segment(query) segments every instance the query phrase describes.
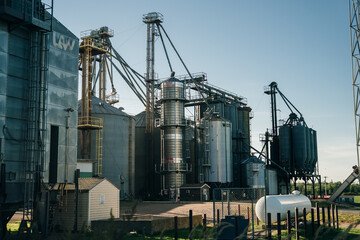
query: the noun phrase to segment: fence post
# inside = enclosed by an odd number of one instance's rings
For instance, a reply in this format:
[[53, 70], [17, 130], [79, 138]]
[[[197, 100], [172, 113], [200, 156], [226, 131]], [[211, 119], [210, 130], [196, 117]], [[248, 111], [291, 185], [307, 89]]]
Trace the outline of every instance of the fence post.
[[281, 240], [281, 214], [279, 213], [277, 213], [277, 229], [278, 239]]
[[267, 221], [268, 220], [267, 226], [268, 234], [268, 239], [271, 240], [272, 239], [271, 232], [271, 213], [266, 214], [268, 215]]
[[316, 204], [317, 218], [317, 224], [319, 228], [320, 226], [320, 210], [317, 202]]
[[208, 239], [206, 237], [206, 222], [207, 224], [206, 219], [206, 214], [204, 214], [203, 223], [203, 235], [204, 239]]
[[230, 191], [229, 189], [227, 193], [228, 207], [228, 215], [230, 216], [231, 215], [230, 204]]
[[331, 227], [331, 217], [330, 210], [330, 206], [327, 207], [328, 221], [328, 226]]
[[189, 210], [189, 232], [191, 235], [193, 224], [193, 211], [191, 210]]
[[296, 236], [296, 240], [299, 240], [299, 224], [298, 213], [298, 209], [296, 206], [295, 211], [295, 222]]
[[322, 207], [322, 216], [323, 224], [325, 225], [326, 224], [325, 221], [325, 209], [326, 208]]
[[334, 206], [335, 205], [331, 204], [332, 216], [333, 226], [334, 230], [336, 228], [335, 221], [335, 211]]
[[288, 210], [287, 213], [287, 228], [288, 238], [290, 238], [291, 230], [291, 217], [290, 210]]
[[315, 233], [314, 218], [314, 210], [315, 209], [311, 208], [311, 224], [312, 232], [311, 230], [312, 235], [313, 237]]
[[247, 211], [249, 222], [250, 220], [250, 209], [251, 208], [247, 207]]
[[178, 238], [178, 218], [176, 215], [174, 218], [174, 239], [177, 240]]
[[339, 229], [339, 223], [338, 214], [338, 210], [337, 205], [335, 205], [336, 219], [337, 229]]
[[234, 228], [235, 226], [235, 237], [236, 239], [239, 235], [238, 222], [238, 218], [239, 217], [235, 216], [235, 221], [234, 226], [235, 224]]
[[240, 208], [240, 204], [238, 204], [238, 215], [240, 216], [241, 215]]
[[259, 219], [256, 215], [256, 222], [258, 226], [259, 224]]
[[305, 207], [303, 210], [303, 222], [304, 226], [303, 224], [304, 232], [304, 237], [306, 237], [307, 233], [307, 220], [306, 216], [307, 212]]
[[218, 208], [217, 210], [217, 224], [221, 223], [220, 222], [220, 212]]

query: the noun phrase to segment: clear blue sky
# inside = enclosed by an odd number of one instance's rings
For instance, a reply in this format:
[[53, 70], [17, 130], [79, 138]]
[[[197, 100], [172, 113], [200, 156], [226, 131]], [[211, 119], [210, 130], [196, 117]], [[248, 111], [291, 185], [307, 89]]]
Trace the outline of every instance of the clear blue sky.
[[[107, 26], [115, 30], [115, 35], [112, 41], [116, 49], [128, 63], [140, 73], [145, 73], [146, 27], [142, 22], [142, 14], [155, 11], [164, 14], [164, 26], [176, 46], [191, 72], [206, 72], [210, 83], [231, 91], [247, 98], [249, 106], [253, 109], [254, 115], [251, 128], [253, 145], [260, 148], [259, 135], [271, 126], [269, 97], [263, 93], [264, 86], [275, 80], [282, 91], [297, 107], [303, 114], [307, 123], [318, 132], [318, 145], [320, 172], [322, 176], [327, 176], [335, 181], [342, 180], [352, 171], [351, 167], [357, 163], [356, 156], [351, 71], [349, 16], [348, 1], [332, 0], [304, 1], [272, 0], [251, 1], [247, 0], [195, 0], [172, 1], [166, 0], [99, 1], [81, 0], [60, 0], [54, 2], [54, 16], [79, 37], [81, 31]], [[121, 79], [116, 77], [116, 87], [120, 95], [120, 104], [128, 113], [136, 114], [145, 109]], [[156, 46], [156, 70], [160, 78], [169, 76], [169, 71], [161, 45], [159, 40]], [[171, 58], [177, 74], [186, 74], [173, 54]], [[280, 117], [286, 119], [289, 113], [283, 104], [278, 104], [281, 110]]]

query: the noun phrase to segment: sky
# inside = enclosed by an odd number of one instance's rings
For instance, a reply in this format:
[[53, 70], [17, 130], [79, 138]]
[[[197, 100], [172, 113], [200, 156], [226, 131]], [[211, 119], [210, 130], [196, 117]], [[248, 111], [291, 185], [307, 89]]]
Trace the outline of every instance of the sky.
[[[261, 145], [258, 135], [271, 128], [270, 99], [264, 92], [264, 87], [274, 81], [278, 83], [279, 88], [303, 115], [307, 124], [317, 131], [320, 174], [334, 181], [342, 181], [351, 173], [353, 165], [357, 164], [351, 68], [351, 55], [348, 1], [332, 0], [304, 0], [300, 1], [276, 0], [195, 0], [170, 1], [166, 0], [134, 0], [130, 1], [92, 0], [54, 0], [54, 16], [79, 38], [82, 31], [107, 26], [115, 31], [112, 41], [114, 47], [130, 66], [142, 74], [146, 72], [146, 26], [142, 21], [142, 15], [151, 12], [160, 12], [164, 17], [163, 25], [191, 73], [203, 72], [207, 73], [208, 82], [247, 98], [248, 105], [253, 109], [254, 117], [251, 122], [252, 145], [259, 149]], [[127, 113], [134, 115], [144, 110], [143, 106], [120, 77], [115, 76], [115, 87], [120, 96], [119, 106], [123, 107]], [[169, 77], [170, 72], [160, 40], [157, 40], [155, 50], [155, 70], [161, 78]], [[174, 54], [170, 51], [170, 58], [177, 75], [187, 74]], [[287, 119], [289, 112], [283, 103], [278, 103], [279, 119]]]

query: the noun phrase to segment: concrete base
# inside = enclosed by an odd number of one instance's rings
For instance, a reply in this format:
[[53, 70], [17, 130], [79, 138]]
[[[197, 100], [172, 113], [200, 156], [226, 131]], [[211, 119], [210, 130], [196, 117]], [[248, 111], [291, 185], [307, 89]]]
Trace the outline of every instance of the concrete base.
[[[106, 229], [111, 226], [119, 230], [123, 233], [128, 233], [134, 231], [141, 234], [150, 235], [161, 232], [170, 230], [174, 230], [174, 218], [154, 216], [144, 215], [136, 215], [132, 216], [128, 215], [123, 215], [121, 218], [112, 220], [102, 220], [92, 221], [91, 224], [92, 229], [95, 230]], [[178, 229], [185, 229], [189, 228], [189, 217], [178, 217]], [[199, 226], [202, 222], [202, 215], [193, 215], [193, 227]]]

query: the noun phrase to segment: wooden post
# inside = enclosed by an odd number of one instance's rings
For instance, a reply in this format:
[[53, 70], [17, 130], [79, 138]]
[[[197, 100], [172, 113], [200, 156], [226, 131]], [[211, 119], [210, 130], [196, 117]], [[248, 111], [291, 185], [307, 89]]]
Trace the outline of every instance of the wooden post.
[[258, 227], [259, 224], [259, 219], [256, 215], [256, 223]]
[[278, 239], [281, 240], [281, 214], [279, 213], [277, 213], [277, 229]]
[[220, 212], [218, 208], [217, 210], [217, 224], [221, 223], [220, 222]]
[[332, 216], [333, 228], [335, 229], [336, 228], [335, 221], [335, 209], [333, 204], [331, 204]]
[[251, 208], [247, 207], [247, 211], [249, 222], [250, 220], [250, 209]]
[[206, 232], [206, 223], [207, 225], [206, 218], [206, 214], [204, 214], [203, 223], [203, 238], [206, 239], [207, 239]]
[[336, 219], [337, 229], [339, 229], [339, 223], [338, 214], [338, 210], [337, 205], [335, 205]]
[[314, 210], [315, 209], [311, 208], [311, 225], [312, 231], [311, 232], [313, 237], [315, 235], [315, 231], [314, 220]]
[[235, 226], [234, 225], [235, 229], [235, 240], [239, 235], [238, 222], [238, 218], [236, 215], [235, 218], [234, 224]]
[[299, 224], [298, 213], [298, 209], [296, 206], [295, 211], [295, 224], [296, 236], [296, 240], [299, 240]]
[[238, 204], [238, 215], [240, 216], [241, 215], [240, 208], [240, 204]]
[[316, 204], [317, 218], [317, 224], [319, 228], [320, 226], [320, 210], [317, 202]]
[[330, 206], [327, 207], [328, 221], [328, 226], [331, 227], [331, 217], [330, 210]]
[[174, 239], [177, 240], [178, 238], [178, 218], [176, 215], [174, 218]]
[[304, 234], [305, 239], [307, 235], [307, 220], [306, 216], [307, 212], [305, 207], [303, 210], [303, 222]]
[[205, 233], [206, 229], [206, 225], [207, 221], [206, 218], [206, 214], [204, 214], [203, 223], [203, 230]]
[[286, 233], [288, 233], [288, 237], [290, 237], [291, 231], [291, 217], [290, 210], [288, 210], [287, 213], [287, 228], [288, 232]]
[[193, 211], [191, 210], [189, 210], [189, 231], [190, 235], [189, 236], [191, 235], [193, 224]]
[[325, 221], [325, 209], [326, 208], [322, 207], [322, 219], [324, 226], [326, 224]]
[[267, 226], [268, 236], [268, 240], [271, 240], [272, 239], [271, 232], [271, 213], [268, 213], [268, 215], [267, 222], [268, 220]]

